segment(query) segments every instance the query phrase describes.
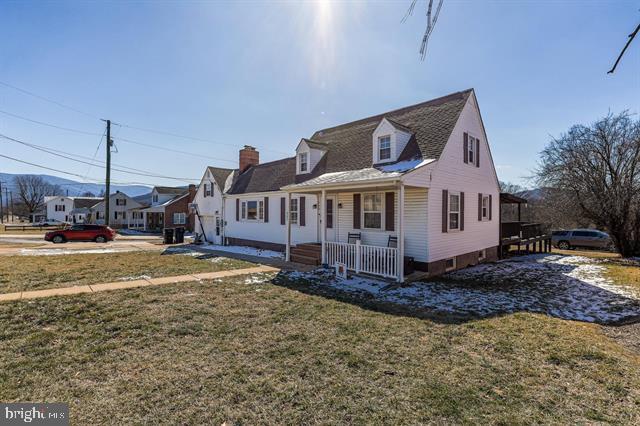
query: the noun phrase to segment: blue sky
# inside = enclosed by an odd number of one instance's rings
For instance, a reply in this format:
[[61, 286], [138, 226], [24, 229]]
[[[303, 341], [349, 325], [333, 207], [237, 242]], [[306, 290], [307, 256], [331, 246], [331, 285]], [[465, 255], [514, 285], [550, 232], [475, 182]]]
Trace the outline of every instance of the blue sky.
[[[640, 19], [639, 1], [491, 1], [446, 1], [430, 42], [427, 61], [419, 61], [418, 48], [424, 27], [426, 2], [419, 0], [415, 14], [402, 24], [408, 1], [389, 2], [9, 2], [0, 2], [0, 80], [88, 113], [82, 115], [0, 85], [0, 110], [56, 125], [101, 134], [105, 125], [97, 118], [109, 118], [118, 123], [192, 136], [206, 141], [175, 138], [114, 125], [118, 153], [113, 154], [114, 163], [165, 175], [199, 179], [206, 165], [236, 167], [238, 148], [247, 143], [258, 147], [263, 162], [291, 155], [300, 138], [310, 136], [314, 131], [471, 87], [475, 87], [500, 179], [525, 184], [551, 134], [558, 135], [574, 123], [589, 123], [611, 111], [640, 113], [640, 39], [633, 43], [613, 76], [606, 73]], [[0, 133], [20, 140], [89, 157], [95, 153], [101, 136], [78, 134], [41, 126], [0, 113]], [[0, 140], [0, 153], [96, 179], [103, 179], [103, 169], [80, 164]], [[114, 181], [180, 185], [184, 182], [113, 173]], [[0, 158], [1, 173], [50, 173]], [[200, 155], [190, 156], [117, 141], [118, 137]], [[97, 159], [105, 158], [101, 147]]]

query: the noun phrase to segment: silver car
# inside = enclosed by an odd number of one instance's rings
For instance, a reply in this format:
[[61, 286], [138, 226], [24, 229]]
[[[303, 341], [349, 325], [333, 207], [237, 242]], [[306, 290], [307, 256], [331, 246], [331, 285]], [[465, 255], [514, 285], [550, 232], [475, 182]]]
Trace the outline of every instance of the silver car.
[[552, 244], [558, 248], [564, 250], [572, 249], [577, 247], [610, 250], [613, 248], [613, 243], [609, 235], [601, 231], [590, 229], [576, 229], [572, 230], [552, 231]]

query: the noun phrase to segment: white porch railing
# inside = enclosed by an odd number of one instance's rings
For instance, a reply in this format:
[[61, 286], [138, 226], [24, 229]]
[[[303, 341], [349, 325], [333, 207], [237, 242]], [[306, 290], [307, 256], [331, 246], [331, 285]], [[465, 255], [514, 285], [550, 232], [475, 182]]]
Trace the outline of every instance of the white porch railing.
[[336, 242], [325, 242], [325, 251], [326, 261], [329, 266], [335, 266], [336, 263], [344, 263], [349, 270], [353, 270], [357, 273], [361, 272], [391, 278], [398, 278], [398, 259], [399, 257], [397, 248], [366, 245], [361, 245], [358, 240], [355, 244]]

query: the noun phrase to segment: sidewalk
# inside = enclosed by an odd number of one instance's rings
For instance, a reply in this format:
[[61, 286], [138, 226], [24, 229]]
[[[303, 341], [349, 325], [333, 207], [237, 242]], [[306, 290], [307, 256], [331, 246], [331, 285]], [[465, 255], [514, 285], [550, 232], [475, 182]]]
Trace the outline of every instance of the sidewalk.
[[48, 297], [117, 290], [158, 285], [214, 279], [258, 273], [279, 272], [278, 268], [267, 266], [259, 266], [249, 268], [203, 273], [145, 279], [76, 286], [10, 293], [0, 294], [0, 302], [4, 302], [20, 300], [44, 298]]

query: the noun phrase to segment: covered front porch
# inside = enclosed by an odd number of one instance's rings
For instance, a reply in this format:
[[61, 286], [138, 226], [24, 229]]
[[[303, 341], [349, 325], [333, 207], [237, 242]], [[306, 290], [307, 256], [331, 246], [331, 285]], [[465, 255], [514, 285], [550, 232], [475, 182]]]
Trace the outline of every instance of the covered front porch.
[[[410, 186], [396, 178], [392, 179], [376, 179], [370, 182], [354, 183], [343, 185], [327, 184], [318, 186], [306, 184], [294, 185], [286, 188], [289, 217], [287, 223], [286, 260], [299, 262], [301, 257], [318, 256], [318, 263], [332, 267], [341, 264], [356, 274], [363, 273], [394, 279], [402, 283], [407, 275], [412, 273], [415, 264], [426, 263], [427, 245], [427, 188]], [[301, 197], [314, 199], [313, 209], [317, 222], [317, 236], [315, 240], [300, 244], [300, 238], [292, 235], [297, 229], [300, 201]], [[291, 241], [299, 241], [296, 246]], [[407, 235], [408, 228], [412, 235]]]
[[127, 225], [129, 229], [134, 229], [146, 231], [161, 231], [164, 227], [164, 206], [154, 206], [146, 208], [130, 210], [127, 216]]

